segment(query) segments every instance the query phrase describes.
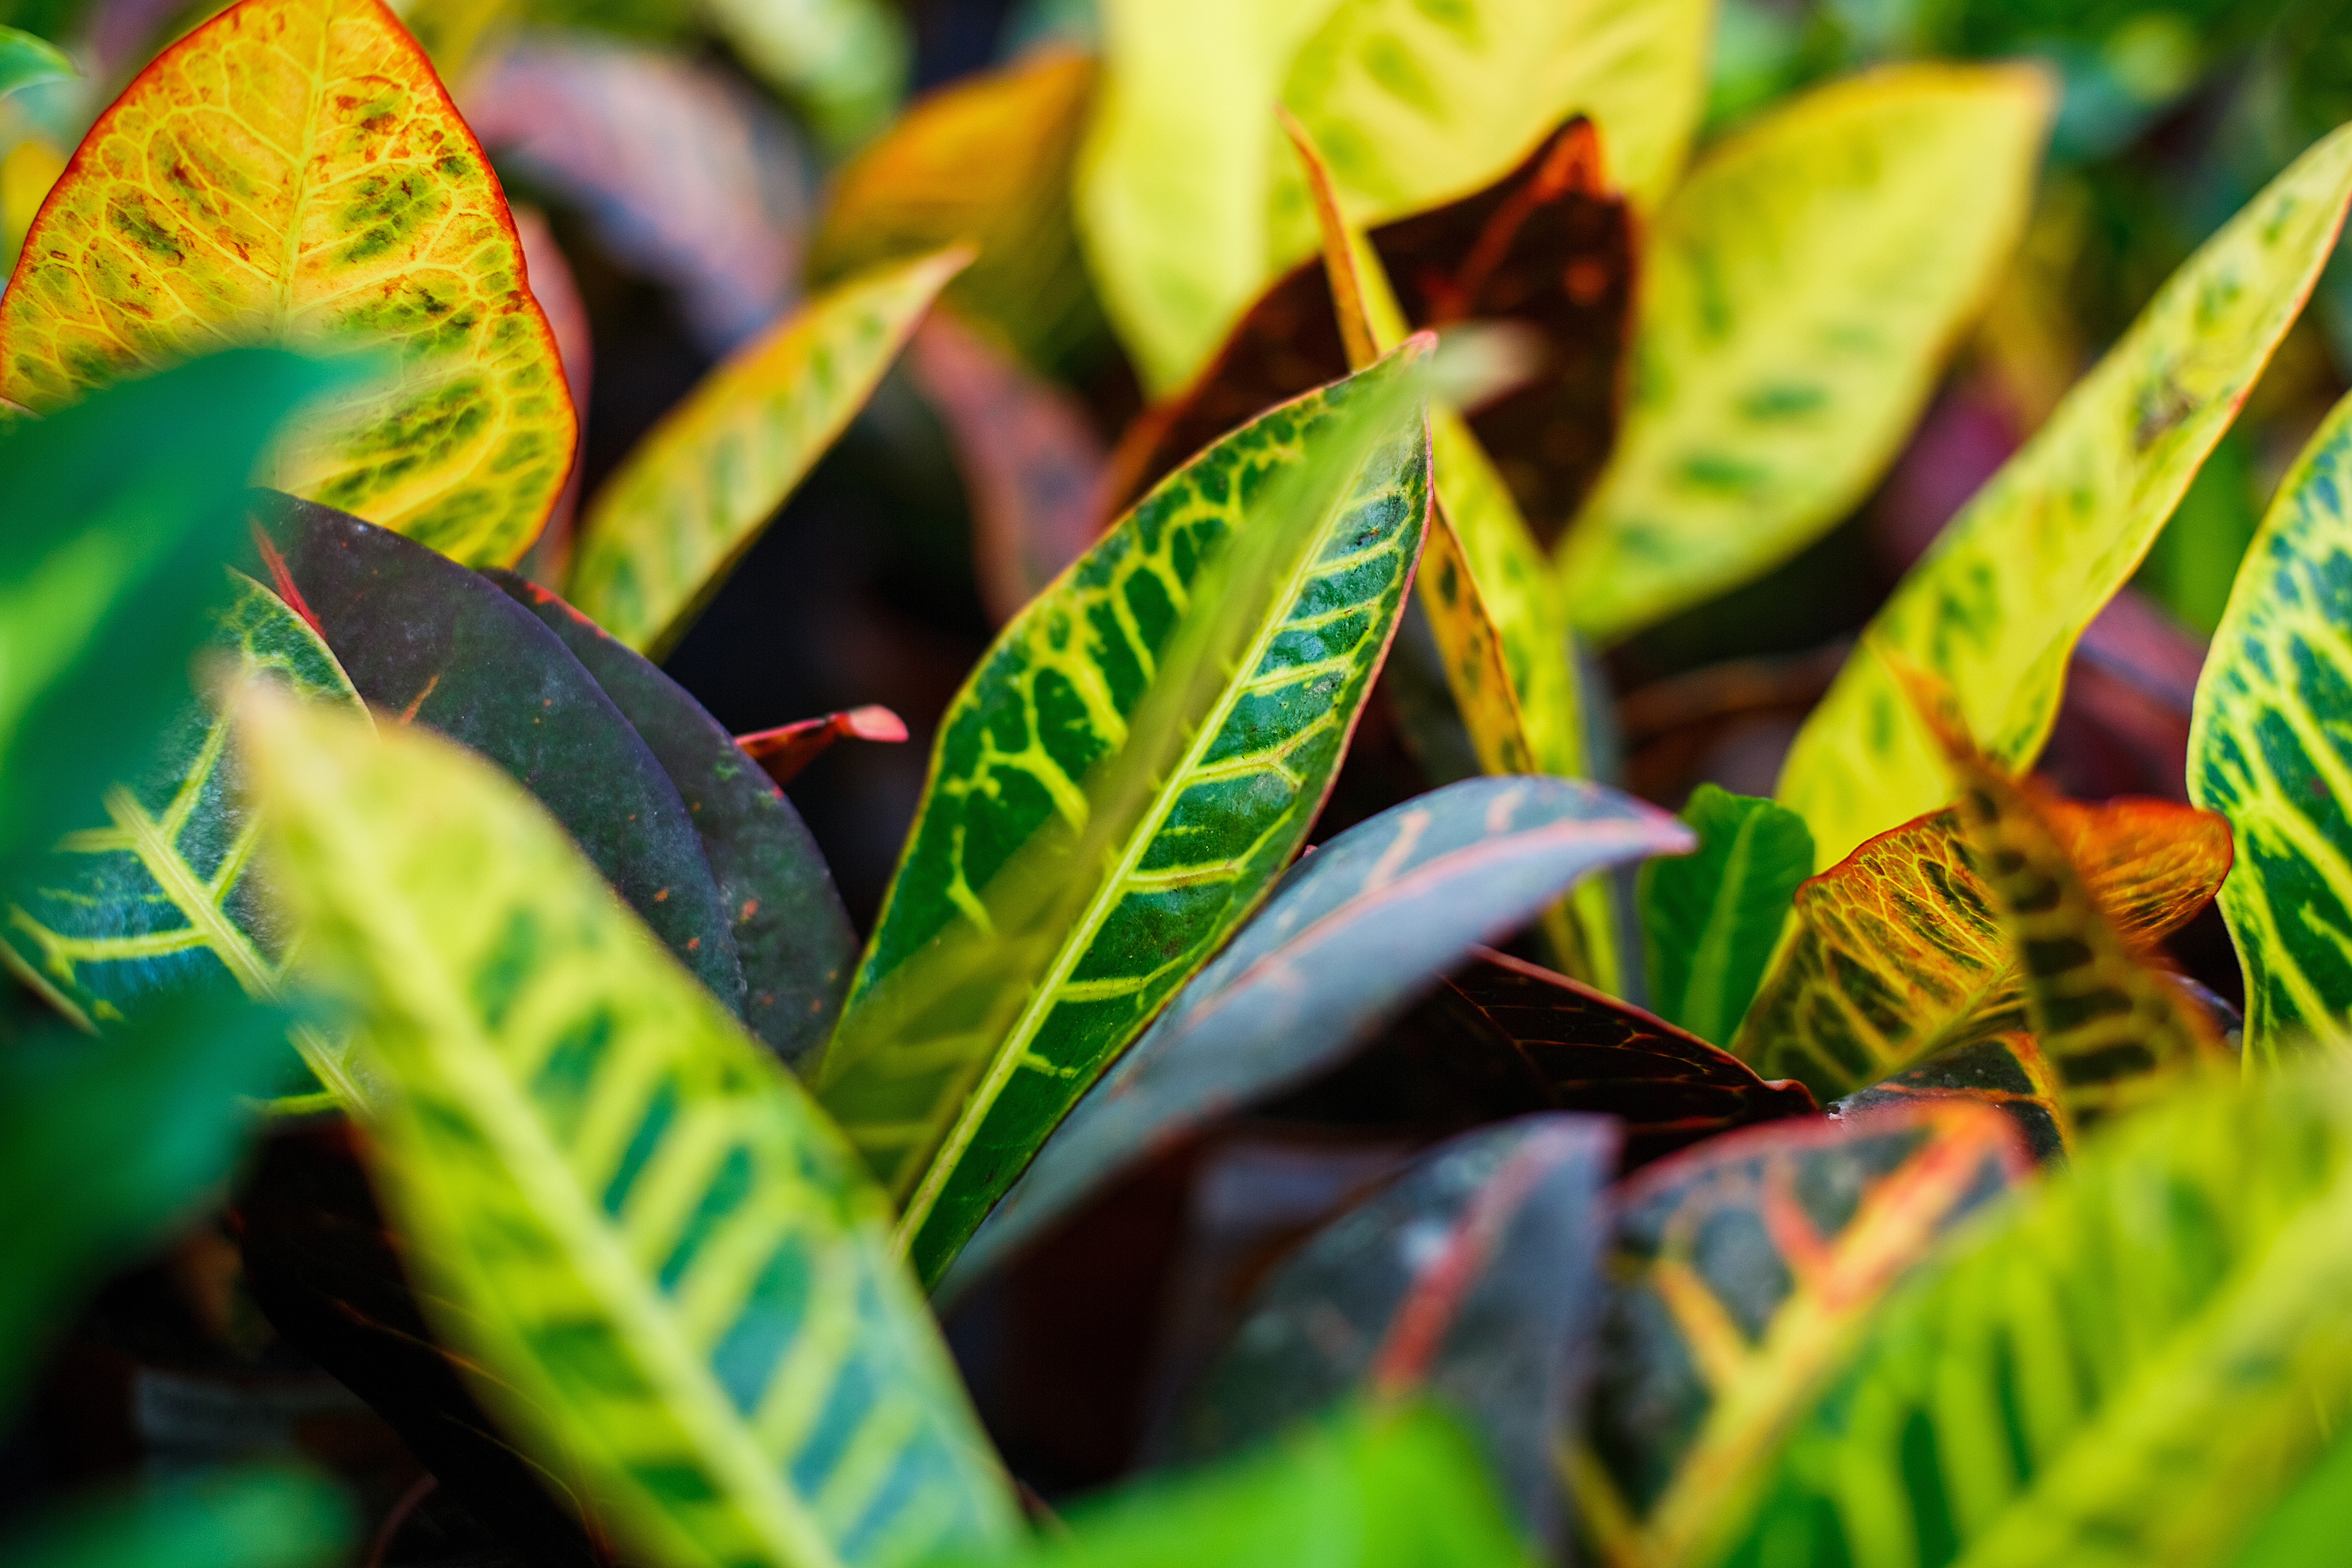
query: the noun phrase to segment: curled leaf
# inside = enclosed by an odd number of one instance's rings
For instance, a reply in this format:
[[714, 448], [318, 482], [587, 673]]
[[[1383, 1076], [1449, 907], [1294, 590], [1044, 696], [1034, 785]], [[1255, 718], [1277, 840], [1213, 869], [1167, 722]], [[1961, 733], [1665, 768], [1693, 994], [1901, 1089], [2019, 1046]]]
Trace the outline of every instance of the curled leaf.
[[760, 765], [779, 788], [792, 782], [806, 766], [839, 739], [853, 738], [887, 743], [903, 743], [909, 736], [904, 721], [889, 709], [877, 704], [866, 706], [734, 737], [734, 743]]

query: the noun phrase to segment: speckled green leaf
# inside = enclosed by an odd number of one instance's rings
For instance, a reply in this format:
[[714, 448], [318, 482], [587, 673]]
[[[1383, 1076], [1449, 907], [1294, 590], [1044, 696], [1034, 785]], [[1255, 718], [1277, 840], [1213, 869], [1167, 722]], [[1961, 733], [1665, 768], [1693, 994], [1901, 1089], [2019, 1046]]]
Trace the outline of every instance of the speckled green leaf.
[[[2136, 568], [2297, 314], [2335, 242], [2352, 188], [2352, 127], [2317, 142], [2183, 265], [2126, 334], [2026, 445], [1948, 526], [1874, 620], [1871, 636], [1952, 684], [1970, 731], [1995, 760], [2018, 772], [2030, 768], [2054, 722], [2069, 657], [2083, 630]], [[1934, 745], [1877, 658], [1852, 657], [1800, 734], [1780, 777], [1777, 798], [1806, 817], [1824, 862], [1842, 858], [1866, 838], [1942, 805], [1949, 793]]]
[[1860, 501], [1895, 455], [1935, 386], [1944, 358], [2005, 267], [2025, 221], [2053, 96], [2047, 78], [2032, 68], [1912, 65], [1822, 88], [1782, 107], [1712, 150], [1662, 210], [1643, 256], [1629, 402], [1612, 460], [1564, 542], [1560, 562], [1576, 622], [1597, 640], [1612, 641], [1751, 578], [1792, 555]]
[[1419, 339], [1375, 367], [1264, 416], [1167, 480], [1007, 627], [943, 718], [927, 795], [842, 1022], [819, 1067], [819, 1093], [902, 1205], [901, 1231], [926, 1281], [934, 1280], [1035, 1149], [1097, 1076], [1255, 905], [1297, 849], [1332, 780], [1389, 640], [1423, 538], [1431, 486], [1418, 384], [1425, 344]]
[[1013, 1497], [972, 1417], [936, 1328], [891, 1247], [887, 1205], [849, 1147], [793, 1080], [615, 900], [555, 823], [495, 767], [422, 729], [385, 726], [379, 737], [332, 718], [257, 702], [243, 731], [271, 829], [276, 881], [312, 922], [305, 970], [352, 1008], [386, 1094], [370, 1128], [373, 1173], [425, 1275], [423, 1299], [436, 1331], [488, 1373], [477, 1391], [541, 1465], [579, 1483], [638, 1562], [910, 1568], [948, 1548], [992, 1549], [1018, 1530]]
[[[289, 935], [264, 897], [251, 860], [261, 826], [242, 799], [236, 746], [227, 715], [210, 700], [191, 699], [163, 734], [146, 768], [111, 789], [90, 816], [106, 822], [68, 834], [16, 889], [3, 939], [48, 993], [85, 1018], [113, 1019], [135, 1012], [142, 999], [229, 974], [252, 995], [277, 994]], [[259, 584], [236, 576], [208, 649], [230, 680], [270, 679], [300, 700], [365, 711], [331, 652], [303, 620]]]
[[1711, 1042], [1730, 1043], [1761, 980], [1790, 912], [1795, 890], [1813, 871], [1811, 839], [1801, 818], [1770, 802], [1734, 795], [1712, 784], [1701, 784], [1681, 814], [1699, 835], [1698, 849], [1685, 858], [1654, 861], [1643, 868], [1639, 897], [1652, 1005], [1660, 1016]]
[[2352, 799], [2352, 746], [2345, 738], [2352, 710], [2352, 401], [2338, 405], [2290, 472], [2246, 556], [2197, 688], [2188, 773], [2191, 799], [2230, 818], [2238, 861], [2220, 900], [2247, 975], [2246, 1046], [2265, 1062], [2301, 1032], [2332, 1037], [2352, 1026], [2352, 826], [2344, 803]]
[[2339, 1068], [2238, 1089], [2226, 1079], [2190, 1085], [2169, 1104], [2090, 1142], [2073, 1165], [2011, 1205], [1878, 1316], [1850, 1366], [1800, 1420], [1751, 1497], [1723, 1499], [1710, 1550], [1693, 1561], [1752, 1568], [1784, 1563], [2000, 1564], [2004, 1568], [2223, 1568], [2265, 1513], [2325, 1454], [2352, 1409], [2352, 1088]]

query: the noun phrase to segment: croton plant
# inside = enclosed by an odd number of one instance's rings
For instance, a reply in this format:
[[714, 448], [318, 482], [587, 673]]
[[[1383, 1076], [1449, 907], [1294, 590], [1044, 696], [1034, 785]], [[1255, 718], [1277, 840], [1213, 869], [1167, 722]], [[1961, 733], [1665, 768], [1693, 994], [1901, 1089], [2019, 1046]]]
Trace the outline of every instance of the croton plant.
[[[799, 81], [842, 146], [797, 302], [751, 328], [583, 498], [571, 286], [510, 210], [488, 152], [605, 57], [545, 41], [565, 7], [236, 0], [172, 40], [125, 84], [45, 185], [0, 305], [0, 954], [13, 978], [0, 1030], [0, 1394], [20, 1408], [93, 1284], [205, 1214], [235, 1238], [243, 1299], [394, 1430], [477, 1555], [418, 1556], [400, 1507], [370, 1521], [370, 1560], [791, 1568], [1117, 1564], [2278, 1564], [2340, 1561], [2352, 1500], [2352, 403], [2316, 425], [2245, 553], [2197, 682], [2181, 798], [2065, 799], [2036, 771], [2085, 631], [2133, 575], [2298, 319], [2352, 201], [2352, 128], [2318, 139], [2196, 249], [1900, 578], [1793, 734], [1771, 799], [1702, 785], [1675, 816], [1621, 787], [1608, 651], [1799, 556], [1878, 487], [2020, 249], [2057, 96], [2037, 65], [1897, 63], [1811, 86], [1705, 144], [1707, 0], [1105, 0], [1098, 51], [1049, 47], [927, 97], [879, 132], [856, 72]], [[1002, 628], [940, 716], [896, 874], [863, 942], [782, 784], [837, 737], [905, 734], [877, 710], [733, 736], [659, 666], [912, 342], [908, 363], [970, 479], [977, 590]], [[1129, 1481], [1086, 1498], [999, 1455], [941, 1329], [1141, 1181], [1273, 1115], [1409, 1130], [1318, 1166], [1321, 1196], [1283, 1210], [1228, 1162], [1230, 1225]], [[10, 1563], [292, 1566], [360, 1551], [343, 1495], [301, 1470], [223, 1469], [19, 1526]], [[752, 65], [881, 25], [868, 8], [726, 4], [698, 15]], [[2164, 945], [2217, 899], [2244, 977], [2242, 1019]], [[1356, 739], [1377, 731], [1419, 781], [1344, 817], [1328, 807]], [[93, 67], [0, 33], [0, 94]], [[1078, 397], [1105, 321], [1139, 397]]]

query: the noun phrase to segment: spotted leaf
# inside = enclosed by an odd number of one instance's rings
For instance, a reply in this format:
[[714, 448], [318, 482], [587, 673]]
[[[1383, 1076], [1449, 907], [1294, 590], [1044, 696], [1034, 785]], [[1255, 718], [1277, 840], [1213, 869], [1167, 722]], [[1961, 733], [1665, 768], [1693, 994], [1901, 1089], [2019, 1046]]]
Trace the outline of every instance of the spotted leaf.
[[97, 121], [41, 209], [0, 306], [0, 395], [46, 413], [106, 384], [232, 342], [274, 342], [313, 351], [368, 347], [388, 352], [388, 374], [314, 414], [280, 439], [267, 482], [391, 527], [468, 564], [509, 564], [530, 547], [568, 476], [576, 435], [574, 415], [549, 326], [529, 290], [520, 245], [490, 167], [418, 47], [378, 0], [243, 0], [167, 49]]

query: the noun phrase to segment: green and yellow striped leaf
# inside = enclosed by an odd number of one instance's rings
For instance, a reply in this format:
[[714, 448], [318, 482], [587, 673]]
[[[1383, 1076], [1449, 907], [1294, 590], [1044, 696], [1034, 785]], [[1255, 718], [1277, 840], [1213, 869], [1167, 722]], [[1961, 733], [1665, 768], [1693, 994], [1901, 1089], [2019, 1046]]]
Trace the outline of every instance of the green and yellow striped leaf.
[[[2083, 630], [2132, 573], [2293, 321], [2334, 246], [2352, 189], [2352, 127], [2317, 142], [2184, 264], [2117, 344], [2070, 395], [2033, 439], [1979, 491], [1877, 614], [1870, 636], [1953, 685], [1969, 728], [1993, 759], [2016, 772], [2030, 768], [2053, 724], [2069, 657]], [[1843, 857], [1864, 841], [1948, 799], [1946, 777], [1931, 740], [1876, 658], [1850, 658], [1829, 694], [1809, 718], [1783, 769], [1777, 798], [1806, 817], [1822, 858]]]
[[1799, 887], [1813, 871], [1812, 844], [1802, 819], [1770, 802], [1738, 795], [1703, 783], [1680, 815], [1700, 836], [1696, 852], [1685, 858], [1653, 861], [1641, 871], [1639, 902], [1652, 1005], [1661, 1016], [1711, 1042], [1731, 1042], [1763, 978]]
[[[1583, 1432], [1571, 1441], [1566, 1462], [1580, 1522], [1609, 1568], [1690, 1568], [1711, 1562], [1721, 1533], [1756, 1494], [1786, 1436], [1851, 1358], [1889, 1292], [1951, 1232], [2026, 1173], [2030, 1165], [2005, 1118], [1983, 1105], [1943, 1100], [1840, 1122], [1795, 1121], [1719, 1138], [1642, 1171], [1619, 1192], [1595, 1386]], [[1879, 1557], [1849, 1560], [1880, 1568]]]
[[600, 488], [583, 515], [565, 597], [629, 647], [656, 658], [676, 641], [789, 495], [862, 406], [942, 287], [968, 262], [971, 251], [955, 248], [875, 269], [824, 293], [729, 358], [673, 408]]
[[510, 564], [530, 547], [568, 476], [576, 436], [574, 413], [551, 331], [527, 284], [523, 254], [494, 174], [418, 47], [378, 0], [243, 0], [167, 50], [95, 124], [40, 211], [0, 306], [0, 395], [45, 414], [110, 383], [234, 342], [388, 351], [388, 375], [309, 416], [279, 441], [266, 482], [389, 526], [468, 564]]
[[2021, 233], [2054, 95], [2044, 74], [2032, 68], [1912, 65], [1885, 69], [1813, 90], [1713, 149], [1662, 209], [1644, 254], [1628, 407], [1613, 458], [1564, 542], [1559, 561], [1577, 624], [1598, 641], [1613, 641], [1752, 578], [1794, 554], [1864, 498], [1908, 435], [1964, 325], [1986, 302]]
[[975, 1424], [933, 1323], [891, 1247], [887, 1205], [851, 1150], [798, 1086], [624, 909], [553, 821], [492, 765], [415, 728], [388, 728], [380, 739], [350, 722], [257, 702], [243, 731], [275, 847], [274, 876], [312, 926], [310, 973], [349, 1002], [387, 1094], [371, 1129], [373, 1173], [419, 1264], [435, 1327], [488, 1372], [478, 1391], [547, 1469], [583, 1478], [594, 1511], [653, 1562], [892, 1568], [1009, 1542], [1018, 1527], [1009, 1489]]
[[1850, 1367], [1803, 1416], [1752, 1493], [1726, 1499], [1698, 1562], [1753, 1568], [1781, 1563], [1844, 1563], [1896, 1568], [1958, 1562], [2016, 1568], [2224, 1568], [2264, 1516], [2327, 1451], [2352, 1405], [2352, 1089], [2338, 1065], [2237, 1089], [2227, 1080], [2200, 1082], [2091, 1144], [1880, 1313]]
[[2236, 870], [2221, 891], [2221, 908], [2247, 974], [2245, 1041], [2250, 1058], [2269, 1062], [2300, 1033], [2330, 1037], [2352, 1025], [2352, 827], [2343, 803], [2352, 797], [2352, 757], [2340, 735], [2352, 708], [2352, 495], [2347, 495], [2347, 454], [2352, 452], [2352, 400], [2338, 405], [2290, 471], [2245, 558], [2206, 661], [2195, 698], [2188, 778], [2191, 799], [2230, 819], [2237, 854]]
[[[224, 969], [251, 995], [276, 995], [291, 942], [254, 875], [253, 853], [262, 825], [242, 798], [237, 748], [227, 713], [215, 701], [191, 699], [160, 738], [147, 767], [105, 793], [103, 825], [68, 834], [17, 889], [1, 938], [49, 996], [83, 1019], [121, 1019], [152, 995], [219, 979]], [[306, 622], [259, 584], [237, 575], [207, 650], [236, 685], [266, 679], [299, 699], [364, 715], [365, 710], [331, 651]]]
[[1421, 547], [1430, 490], [1419, 385], [1425, 344], [1417, 341], [1372, 369], [1278, 408], [1219, 444], [1160, 486], [1006, 628], [943, 718], [925, 798], [840, 1026], [819, 1067], [819, 1093], [902, 1205], [901, 1234], [927, 1283], [934, 1280], [1069, 1107], [1257, 903], [1297, 848], [1331, 783], [1390, 639]]
[[[1734, 1040], [1733, 1051], [1767, 1077], [1794, 1077], [1825, 1103], [1960, 1047], [2027, 1026], [2026, 979], [1997, 912], [1997, 898], [1956, 810], [1947, 809], [1874, 838], [1840, 864], [1801, 884], [1795, 896], [1795, 927]], [[2151, 943], [2186, 922], [2210, 900], [2231, 868], [2227, 825], [2210, 814], [2157, 800], [2125, 799], [2095, 805], [2048, 800], [2041, 807], [2096, 903], [2133, 944]]]

